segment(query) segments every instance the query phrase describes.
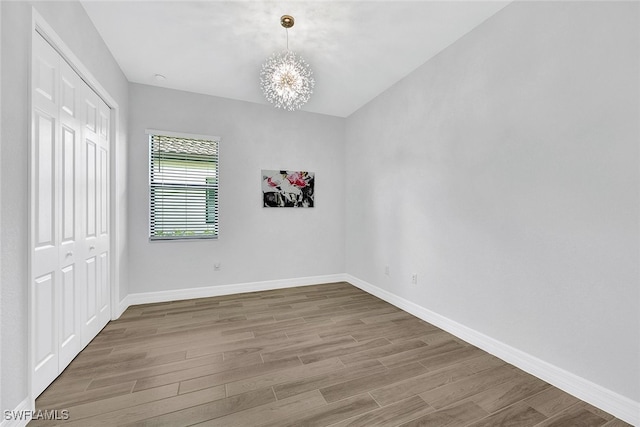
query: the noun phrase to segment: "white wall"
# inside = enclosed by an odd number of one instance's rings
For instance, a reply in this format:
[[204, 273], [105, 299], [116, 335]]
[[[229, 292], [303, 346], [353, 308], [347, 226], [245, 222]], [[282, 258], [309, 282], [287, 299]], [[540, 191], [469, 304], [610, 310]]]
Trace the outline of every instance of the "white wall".
[[[348, 118], [346, 133], [347, 166], [346, 273], [640, 403], [639, 177], [639, 3], [593, 2], [514, 2]], [[410, 285], [410, 274], [418, 273], [418, 285]], [[385, 264], [390, 266], [390, 277], [384, 274]]]
[[[119, 104], [120, 110], [116, 152], [121, 152], [119, 160], [126, 167], [126, 136], [128, 85], [124, 76], [80, 4], [76, 2], [9, 2], [1, 1], [0, 5], [2, 9], [1, 84], [2, 97], [1, 128], [0, 228], [2, 232], [0, 251], [2, 266], [0, 277], [2, 285], [1, 315], [0, 324], [2, 340], [0, 377], [2, 384], [1, 394], [2, 410], [15, 408], [28, 397], [27, 316], [28, 271], [27, 267], [28, 191], [28, 156], [30, 116], [28, 99], [29, 93], [32, 17], [33, 6], [93, 75]], [[121, 194], [121, 210], [118, 214], [120, 224], [125, 225], [126, 218], [125, 194]], [[116, 186], [118, 191], [124, 193], [124, 175], [120, 172]], [[126, 274], [120, 276], [122, 296], [127, 294]], [[121, 244], [112, 251], [123, 256], [123, 248]]]
[[[287, 112], [267, 106], [132, 83], [130, 87], [129, 166], [129, 215], [130, 293], [139, 293], [318, 276], [344, 272], [344, 120], [330, 116], [301, 112]], [[187, 241], [148, 241], [148, 136], [144, 133], [147, 128], [222, 137], [220, 148], [220, 236], [218, 240]], [[308, 170], [316, 173], [316, 207], [308, 209], [270, 209], [262, 207], [261, 169], [285, 169]], [[221, 270], [214, 272], [214, 262], [221, 262]]]

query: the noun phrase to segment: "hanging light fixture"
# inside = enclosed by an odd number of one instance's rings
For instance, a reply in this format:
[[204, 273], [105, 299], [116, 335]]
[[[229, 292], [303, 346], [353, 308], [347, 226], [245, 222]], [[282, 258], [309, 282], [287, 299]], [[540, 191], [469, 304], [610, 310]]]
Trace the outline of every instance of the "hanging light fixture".
[[274, 54], [263, 64], [261, 74], [261, 87], [267, 100], [276, 107], [292, 111], [299, 109], [309, 100], [315, 83], [308, 63], [300, 56], [289, 50], [288, 39], [288, 29], [294, 26], [294, 17], [284, 14], [281, 18], [281, 24], [287, 32], [287, 51]]

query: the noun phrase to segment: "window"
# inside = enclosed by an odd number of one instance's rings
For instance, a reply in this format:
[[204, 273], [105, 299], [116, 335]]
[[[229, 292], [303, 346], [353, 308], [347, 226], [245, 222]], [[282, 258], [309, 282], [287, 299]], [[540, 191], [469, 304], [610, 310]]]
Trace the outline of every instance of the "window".
[[150, 240], [203, 239], [217, 238], [219, 225], [218, 194], [218, 150], [219, 138], [178, 134], [167, 132], [148, 130], [150, 149], [150, 228]]

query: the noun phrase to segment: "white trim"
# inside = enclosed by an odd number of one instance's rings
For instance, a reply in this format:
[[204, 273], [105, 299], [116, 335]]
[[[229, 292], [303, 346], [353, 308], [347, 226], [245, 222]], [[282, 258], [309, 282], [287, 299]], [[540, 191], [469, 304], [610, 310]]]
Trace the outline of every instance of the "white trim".
[[124, 299], [118, 303], [115, 315], [115, 317], [111, 320], [116, 320], [125, 312], [127, 308], [131, 305], [129, 295], [127, 295]]
[[12, 410], [8, 410], [12, 413], [16, 413], [25, 414], [24, 419], [5, 419], [5, 414], [6, 410], [3, 409], [2, 416], [2, 422], [0, 423], [0, 427], [23, 427], [27, 425], [32, 418], [25, 416], [28, 412], [30, 413], [35, 410], [35, 406], [31, 405], [29, 397], [20, 402], [17, 407]]
[[365, 291], [427, 322], [432, 324], [481, 349], [523, 370], [588, 403], [601, 409], [630, 424], [640, 426], [640, 402], [636, 402], [626, 397], [540, 359], [497, 340], [394, 294], [353, 276], [347, 274], [344, 280]]
[[182, 132], [168, 131], [152, 129], [145, 129], [145, 133], [148, 135], [158, 135], [177, 138], [193, 139], [198, 140], [214, 141], [219, 142], [221, 141], [221, 137], [217, 136], [204, 135], [200, 134], [195, 134]]
[[303, 286], [315, 285], [328, 283], [345, 281], [346, 276], [343, 274], [333, 274], [331, 275], [315, 276], [299, 278], [243, 283], [214, 286], [209, 286], [185, 289], [129, 294], [121, 303], [119, 309], [121, 315], [129, 306], [133, 305], [162, 302], [219, 296], [226, 295], [271, 290]]

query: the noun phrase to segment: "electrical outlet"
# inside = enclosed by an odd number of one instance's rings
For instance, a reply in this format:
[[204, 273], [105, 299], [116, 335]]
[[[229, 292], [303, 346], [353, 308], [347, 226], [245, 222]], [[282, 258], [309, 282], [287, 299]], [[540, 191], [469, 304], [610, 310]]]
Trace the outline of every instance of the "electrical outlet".
[[221, 269], [221, 264], [220, 262], [216, 262], [215, 264], [214, 262], [214, 271], [220, 271]]
[[385, 275], [389, 276], [390, 274], [389, 266], [387, 266], [389, 265], [385, 266]]
[[417, 273], [413, 273], [411, 277], [411, 283], [415, 285], [418, 281], [418, 277]]

